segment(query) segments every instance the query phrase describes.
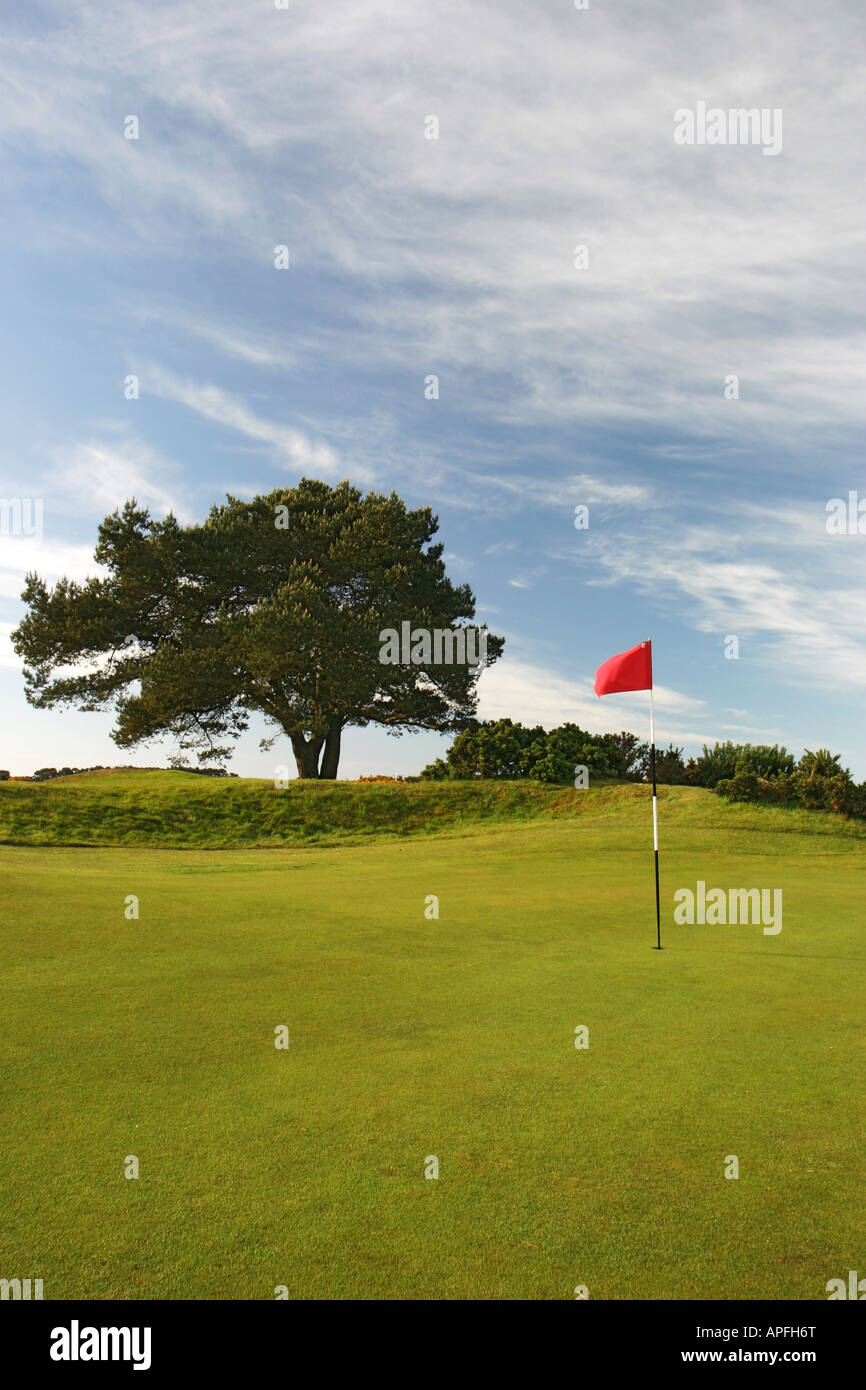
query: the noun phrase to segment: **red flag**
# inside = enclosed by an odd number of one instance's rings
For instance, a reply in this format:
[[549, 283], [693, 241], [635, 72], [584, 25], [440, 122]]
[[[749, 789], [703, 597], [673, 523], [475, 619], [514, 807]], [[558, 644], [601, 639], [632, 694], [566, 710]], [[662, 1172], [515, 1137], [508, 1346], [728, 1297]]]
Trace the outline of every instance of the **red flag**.
[[647, 689], [652, 689], [652, 654], [651, 641], [646, 641], [627, 651], [611, 657], [600, 666], [595, 674], [594, 690], [597, 696], [613, 693]]

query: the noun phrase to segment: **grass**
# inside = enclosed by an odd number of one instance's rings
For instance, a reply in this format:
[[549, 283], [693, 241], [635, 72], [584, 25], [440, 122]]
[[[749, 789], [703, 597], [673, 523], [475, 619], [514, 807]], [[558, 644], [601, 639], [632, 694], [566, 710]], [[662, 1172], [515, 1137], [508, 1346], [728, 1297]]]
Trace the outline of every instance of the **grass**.
[[[173, 851], [159, 843], [183, 829], [168, 793], [151, 815], [152, 846], [124, 841], [145, 834], [147, 795], [135, 774], [94, 785], [3, 788], [3, 835], [115, 834], [115, 848], [2, 848], [5, 978], [0, 1095], [5, 1150], [0, 1277], [44, 1278], [46, 1298], [272, 1298], [278, 1284], [296, 1298], [568, 1299], [584, 1283], [591, 1298], [826, 1298], [826, 1281], [863, 1267], [866, 1220], [862, 1204], [865, 829], [824, 816], [728, 804], [697, 789], [665, 789], [660, 812], [664, 952], [656, 953], [646, 788], [633, 786], [517, 799], [514, 820], [501, 788], [396, 788], [419, 817], [410, 836], [374, 834], [373, 800], [393, 788], [315, 787], [305, 803], [318, 833], [345, 837], [333, 845]], [[671, 894], [700, 878], [710, 885], [783, 888], [784, 930], [766, 938], [759, 927], [674, 927]], [[242, 804], [248, 834], [297, 832], [289, 792], [254, 820], [252, 804], [269, 801], [266, 784], [225, 784], [169, 773], [204, 815]], [[228, 813], [210, 822], [212, 844], [239, 828]], [[432, 835], [422, 833], [436, 804], [451, 821]], [[124, 898], [138, 896], [140, 919], [125, 920]], [[577, 1024], [589, 1026], [590, 1048], [573, 1047]], [[140, 1179], [124, 1179], [124, 1159], [139, 1157]], [[290, 1028], [288, 1051], [273, 1047], [278, 1024]], [[723, 1178], [729, 1154], [739, 1156], [740, 1179]], [[439, 1181], [423, 1178], [428, 1155], [439, 1158]], [[439, 895], [439, 920], [424, 918], [428, 895]]]
[[[254, 779], [213, 779], [187, 772], [110, 770], [81, 774], [42, 783], [0, 782], [0, 844], [54, 846], [127, 846], [207, 849], [361, 843], [373, 837], [463, 833], [525, 821], [612, 817], [629, 833], [646, 825], [648, 788], [641, 784], [596, 784], [588, 791], [528, 782], [471, 782], [373, 783], [294, 781], [280, 791], [269, 781]], [[753, 814], [696, 788], [659, 788], [666, 814], [687, 823], [720, 824], [866, 840], [866, 825], [796, 808], [764, 808]]]
[[520, 782], [381, 784], [294, 782], [278, 790], [271, 781], [252, 779], [210, 779], [189, 772], [161, 771], [87, 773], [41, 783], [0, 783], [0, 843], [54, 845], [112, 845], [220, 848], [261, 847], [355, 841], [384, 834], [410, 835], [487, 823], [495, 824], [573, 814], [580, 797], [573, 789]]

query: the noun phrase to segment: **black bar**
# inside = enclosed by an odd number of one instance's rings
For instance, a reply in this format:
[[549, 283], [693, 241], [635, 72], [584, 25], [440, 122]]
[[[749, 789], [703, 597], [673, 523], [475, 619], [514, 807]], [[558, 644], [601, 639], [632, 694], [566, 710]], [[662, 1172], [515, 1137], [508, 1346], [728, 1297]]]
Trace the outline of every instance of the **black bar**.
[[[135, 1301], [3, 1303], [2, 1308], [4, 1362], [15, 1357], [23, 1385], [37, 1372], [40, 1380], [62, 1385], [78, 1378], [87, 1383], [165, 1384], [167, 1372], [201, 1385], [214, 1375], [258, 1385], [264, 1370], [283, 1370], [297, 1362], [305, 1347], [323, 1369], [342, 1362], [353, 1369], [378, 1355], [376, 1348], [401, 1323], [424, 1348], [425, 1366], [452, 1374], [454, 1353], [450, 1329], [469, 1335], [465, 1359], [480, 1369], [513, 1362], [517, 1340], [534, 1341], [543, 1336], [546, 1349], [561, 1345], [564, 1355], [572, 1354], [577, 1335], [582, 1357], [589, 1351], [603, 1368], [641, 1372], [708, 1363], [756, 1362], [793, 1364], [804, 1362], [820, 1373], [825, 1384], [838, 1372], [848, 1373], [862, 1349], [862, 1325], [853, 1310], [830, 1308], [819, 1275], [815, 1301], [572, 1301], [569, 1292], [577, 1276], [570, 1275], [533, 1307], [530, 1299], [523, 1313], [507, 1300], [473, 1311], [461, 1299], [432, 1314], [429, 1303], [436, 1300], [436, 1270], [431, 1270], [430, 1299], [388, 1307], [386, 1297], [367, 1301], [139, 1302]], [[87, 1328], [137, 1329], [136, 1346], [141, 1348], [146, 1328], [148, 1354], [137, 1375], [133, 1360], [57, 1360], [50, 1354], [64, 1328], [75, 1334], [76, 1355]]]

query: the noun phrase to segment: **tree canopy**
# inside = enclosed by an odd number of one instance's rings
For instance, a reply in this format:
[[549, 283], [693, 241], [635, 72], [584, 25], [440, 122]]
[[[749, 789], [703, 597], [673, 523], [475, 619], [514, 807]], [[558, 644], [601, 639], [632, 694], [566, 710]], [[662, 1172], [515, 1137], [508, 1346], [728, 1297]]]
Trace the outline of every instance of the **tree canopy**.
[[302, 479], [298, 486], [243, 500], [230, 496], [200, 524], [182, 526], [172, 514], [158, 521], [132, 499], [102, 522], [94, 559], [107, 573], [80, 583], [63, 578], [51, 589], [35, 574], [28, 575], [23, 596], [29, 611], [13, 635], [14, 647], [25, 661], [26, 699], [38, 709], [68, 704], [87, 710], [116, 709], [115, 743], [124, 748], [170, 733], [203, 761], [224, 758], [256, 710], [291, 739], [299, 776], [333, 778], [337, 772], [343, 728], [378, 723], [396, 734], [409, 727], [457, 732], [475, 715], [479, 671], [500, 656], [505, 640], [480, 628], [487, 654], [484, 663], [432, 660], [429, 642], [420, 643], [409, 662], [381, 659], [382, 631], [464, 629], [476, 610], [469, 585], [456, 586], [446, 577], [441, 543], [431, 544], [439, 525], [429, 506], [410, 511], [396, 494], [363, 494], [351, 484]]

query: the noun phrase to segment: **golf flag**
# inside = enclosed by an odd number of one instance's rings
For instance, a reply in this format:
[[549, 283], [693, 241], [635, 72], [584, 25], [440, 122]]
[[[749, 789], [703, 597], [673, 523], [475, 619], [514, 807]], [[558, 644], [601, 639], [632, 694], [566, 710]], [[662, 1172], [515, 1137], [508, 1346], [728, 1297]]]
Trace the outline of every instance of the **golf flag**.
[[657, 803], [652, 668], [652, 641], [646, 641], [624, 652], [612, 656], [601, 665], [595, 673], [594, 690], [598, 697], [612, 693], [649, 689], [650, 694], [651, 758], [653, 828], [657, 930], [657, 949], [661, 949]]
[[594, 690], [597, 696], [613, 693], [648, 689], [652, 689], [652, 653], [651, 642], [647, 641], [627, 651], [611, 657], [600, 666], [595, 674]]

